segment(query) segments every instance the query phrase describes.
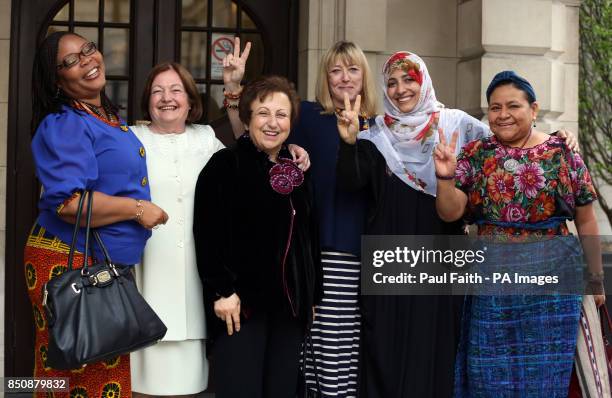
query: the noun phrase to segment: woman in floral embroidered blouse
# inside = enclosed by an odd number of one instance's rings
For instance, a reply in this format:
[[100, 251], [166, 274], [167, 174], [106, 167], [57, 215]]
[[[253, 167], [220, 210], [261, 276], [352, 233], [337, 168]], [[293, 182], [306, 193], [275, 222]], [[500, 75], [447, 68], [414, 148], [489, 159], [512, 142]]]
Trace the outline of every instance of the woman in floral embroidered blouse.
[[[434, 152], [437, 182], [436, 208], [441, 218], [449, 222], [463, 217], [477, 225], [479, 235], [491, 235], [514, 241], [529, 237], [570, 235], [565, 221], [574, 219], [579, 236], [598, 235], [598, 229], [592, 204], [596, 196], [589, 173], [580, 156], [569, 149], [562, 140], [534, 129], [539, 107], [531, 84], [513, 72], [505, 71], [495, 76], [487, 91], [489, 124], [494, 135], [472, 142], [465, 146], [457, 159], [454, 154], [456, 134], [449, 143], [443, 138]], [[553, 295], [473, 296], [466, 299], [463, 333], [456, 364], [455, 397], [501, 396], [567, 396], [576, 343], [581, 298], [579, 294]], [[588, 247], [587, 256], [595, 293], [603, 293], [600, 249]], [[553, 248], [545, 253], [548, 261], [561, 268], [570, 262], [569, 257], [582, 257], [579, 249], [569, 253], [558, 242]], [[532, 254], [517, 252], [515, 264], [541, 265], [532, 259]], [[599, 294], [594, 297], [598, 306], [604, 303], [605, 295]]]

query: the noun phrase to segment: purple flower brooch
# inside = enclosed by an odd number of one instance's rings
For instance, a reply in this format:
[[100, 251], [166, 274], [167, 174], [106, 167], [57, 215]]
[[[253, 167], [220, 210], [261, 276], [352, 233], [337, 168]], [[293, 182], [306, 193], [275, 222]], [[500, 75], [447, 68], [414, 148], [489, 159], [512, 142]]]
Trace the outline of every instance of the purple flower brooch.
[[292, 160], [284, 158], [278, 158], [278, 163], [273, 166], [269, 171], [270, 179], [270, 184], [274, 191], [284, 195], [290, 194], [294, 188], [300, 186], [304, 180], [304, 176], [303, 172]]

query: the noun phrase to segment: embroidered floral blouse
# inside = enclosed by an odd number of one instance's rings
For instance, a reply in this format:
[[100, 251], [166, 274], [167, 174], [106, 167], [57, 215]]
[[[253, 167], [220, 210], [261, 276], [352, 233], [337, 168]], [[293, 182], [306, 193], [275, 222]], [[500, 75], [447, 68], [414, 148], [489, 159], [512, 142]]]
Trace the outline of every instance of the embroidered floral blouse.
[[468, 222], [479, 224], [479, 235], [498, 235], [502, 234], [519, 235], [565, 235], [569, 233], [565, 221], [574, 218], [576, 206], [586, 205], [597, 199], [590, 175], [581, 157], [570, 150], [562, 139], [552, 136], [544, 143], [525, 149], [508, 147], [500, 144], [494, 135], [465, 145], [458, 158], [456, 173], [456, 186], [468, 195], [468, 208], [465, 216]]

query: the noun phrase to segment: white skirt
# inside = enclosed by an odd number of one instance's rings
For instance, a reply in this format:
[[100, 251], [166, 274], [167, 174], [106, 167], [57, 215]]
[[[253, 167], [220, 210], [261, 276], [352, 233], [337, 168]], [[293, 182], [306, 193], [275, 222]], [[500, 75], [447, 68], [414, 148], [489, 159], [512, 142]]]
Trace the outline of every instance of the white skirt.
[[132, 391], [150, 395], [181, 395], [196, 394], [206, 389], [208, 384], [208, 363], [206, 356], [205, 340], [188, 340], [184, 341], [162, 341], [153, 346], [131, 353], [130, 359], [131, 365], [131, 377]]

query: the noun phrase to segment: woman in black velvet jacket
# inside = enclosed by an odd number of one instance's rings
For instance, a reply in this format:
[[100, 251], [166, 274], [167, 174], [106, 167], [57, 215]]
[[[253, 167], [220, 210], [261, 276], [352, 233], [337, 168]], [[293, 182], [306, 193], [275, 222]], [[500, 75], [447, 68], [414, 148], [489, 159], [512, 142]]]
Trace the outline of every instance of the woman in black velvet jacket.
[[239, 139], [235, 147], [217, 152], [201, 172], [196, 187], [194, 217], [194, 231], [198, 269], [204, 285], [210, 339], [214, 339], [212, 351], [214, 364], [213, 383], [218, 397], [295, 397], [300, 349], [306, 328], [312, 321], [312, 308], [319, 299], [322, 287], [319, 242], [309, 177], [290, 161], [291, 157], [283, 145], [297, 116], [299, 104], [297, 94], [286, 79], [272, 76], [255, 80], [244, 88], [239, 108], [240, 118], [249, 131]]

